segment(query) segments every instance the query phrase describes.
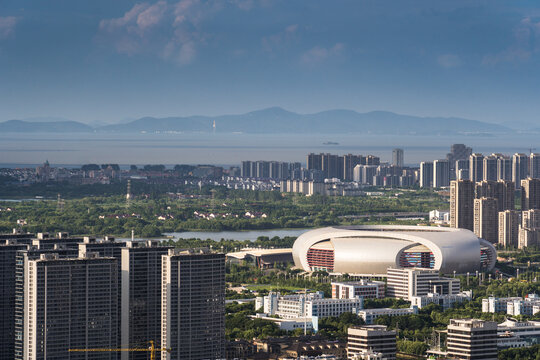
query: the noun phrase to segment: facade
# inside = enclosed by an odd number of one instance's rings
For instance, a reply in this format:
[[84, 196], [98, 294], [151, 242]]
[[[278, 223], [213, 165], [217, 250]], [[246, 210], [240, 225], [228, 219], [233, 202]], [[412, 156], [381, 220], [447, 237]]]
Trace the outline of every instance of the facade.
[[474, 223], [473, 219], [474, 213], [475, 184], [469, 180], [456, 180], [451, 182], [450, 189], [450, 226], [453, 228], [467, 229], [472, 231], [474, 228]]
[[493, 244], [498, 243], [498, 214], [497, 210], [498, 206], [498, 201], [494, 198], [486, 198], [484, 197], [479, 199], [474, 199], [474, 232], [478, 237], [488, 241]]
[[497, 179], [500, 180], [512, 181], [512, 158], [511, 158], [507, 156], [499, 156], [497, 160]]
[[382, 357], [391, 360], [396, 359], [396, 354], [397, 350], [396, 345], [396, 332], [388, 330], [386, 326], [380, 325], [372, 325], [370, 326], [365, 326], [353, 327], [348, 329], [347, 356], [348, 359], [353, 359], [354, 356], [361, 353], [373, 352], [380, 353]]
[[348, 299], [357, 297], [368, 298], [385, 298], [385, 283], [381, 281], [371, 281], [361, 280], [357, 282], [332, 282], [332, 298], [339, 299], [343, 298]]
[[483, 180], [486, 181], [494, 181], [498, 180], [497, 174], [498, 156], [497, 154], [493, 154], [488, 156], [483, 159]]
[[433, 186], [433, 163], [431, 162], [421, 162], [420, 165], [420, 175], [419, 184], [421, 188], [432, 188]]
[[519, 234], [520, 220], [520, 212], [515, 210], [507, 210], [499, 212], [498, 227], [498, 244], [504, 247], [517, 247], [518, 245]]
[[447, 350], [449, 356], [456, 359], [471, 360], [479, 359], [488, 360], [497, 360], [497, 323], [495, 322], [472, 319], [451, 319], [447, 329]]
[[507, 304], [516, 300], [522, 300], [522, 297], [510, 297], [504, 298], [492, 297], [482, 299], [482, 312], [487, 313], [498, 313], [507, 311]]
[[540, 311], [540, 297], [535, 294], [530, 294], [525, 298], [518, 298], [507, 302], [507, 306], [506, 313], [509, 315], [515, 315], [513, 316], [521, 315], [525, 315], [530, 316], [534, 315]]
[[520, 227], [518, 237], [518, 248], [523, 249], [528, 247], [537, 246], [540, 244], [540, 228], [526, 228]]
[[529, 178], [521, 180], [521, 210], [524, 211], [534, 209], [540, 209], [540, 179], [532, 178]]
[[387, 297], [400, 298], [409, 301], [415, 296], [424, 296], [430, 293], [434, 293], [442, 295], [455, 295], [459, 293], [460, 289], [460, 283], [459, 279], [453, 278], [440, 278], [438, 271], [433, 270], [414, 268], [402, 269], [388, 268], [387, 273]]
[[392, 165], [399, 167], [404, 167], [404, 153], [403, 149], [397, 148], [395, 149], [393, 149], [392, 156]]
[[263, 314], [257, 314], [249, 317], [255, 319], [260, 319], [272, 322], [278, 326], [280, 330], [291, 331], [298, 329], [304, 329], [307, 331], [311, 331], [314, 329], [313, 324], [314, 319], [311, 317], [304, 317], [288, 319], [284, 319], [267, 316]]
[[448, 160], [435, 160], [433, 163], [433, 187], [436, 188], [447, 187], [450, 183], [450, 166]]
[[[43, 254], [40, 259], [30, 260], [26, 263], [24, 288], [25, 292], [24, 311], [26, 319], [23, 341], [23, 358], [28, 360], [47, 359], [70, 359], [68, 349], [107, 348], [117, 348], [118, 287], [117, 260], [112, 258], [100, 258], [95, 254], [89, 253], [82, 257], [71, 259], [60, 259], [56, 254]], [[117, 353], [112, 352], [100, 354], [100, 359], [117, 359]]]
[[427, 295], [417, 296], [411, 296], [411, 306], [415, 306], [420, 309], [432, 303], [441, 306], [444, 310], [448, 309], [452, 307], [457, 303], [461, 303], [466, 300], [468, 301], [472, 299], [472, 291], [466, 291], [453, 295], [442, 295], [434, 293], [428, 293]]
[[358, 316], [362, 318], [366, 324], [370, 325], [374, 323], [377, 318], [381, 316], [400, 316], [416, 314], [418, 313], [418, 308], [414, 307], [409, 308], [400, 308], [396, 309], [392, 308], [385, 308], [365, 309], [358, 312]]
[[540, 154], [536, 153], [531, 153], [529, 156], [529, 176], [532, 178], [540, 178]]
[[[161, 335], [161, 288], [162, 255], [167, 254], [170, 247], [161, 247], [149, 241], [144, 243], [135, 243], [129, 242], [126, 247], [121, 249], [121, 269], [122, 273], [121, 292], [121, 344], [123, 348], [128, 348], [132, 344], [144, 343], [153, 340], [157, 342]], [[140, 352], [122, 352], [122, 360], [147, 359], [147, 354]]]
[[162, 256], [162, 277], [160, 283], [162, 287], [161, 310], [161, 346], [172, 349], [170, 353], [162, 351], [161, 360], [192, 360], [215, 359], [224, 358], [225, 351], [225, 254], [217, 254], [170, 249], [168, 254]]
[[470, 166], [468, 156], [467, 159], [456, 160], [455, 163], [454, 168], [454, 175], [452, 180], [470, 180], [469, 174], [470, 168]]
[[387, 268], [406, 268], [419, 267], [432, 269], [444, 273], [465, 273], [484, 269], [488, 271], [494, 267], [496, 255], [494, 247], [486, 241], [478, 238], [469, 230], [438, 227], [400, 226], [357, 226], [329, 227], [308, 231], [298, 237], [293, 246], [293, 258], [296, 266], [307, 271], [323, 270], [333, 273], [345, 273], [359, 275], [386, 275]]

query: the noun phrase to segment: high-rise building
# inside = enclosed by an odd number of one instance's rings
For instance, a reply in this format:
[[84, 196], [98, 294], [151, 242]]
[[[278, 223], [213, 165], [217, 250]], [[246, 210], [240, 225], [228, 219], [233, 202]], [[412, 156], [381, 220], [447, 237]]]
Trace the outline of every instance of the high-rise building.
[[420, 165], [420, 181], [419, 183], [421, 188], [429, 188], [433, 187], [433, 163], [431, 162], [421, 162]]
[[357, 155], [347, 154], [342, 157], [343, 161], [343, 179], [347, 181], [353, 181], [354, 175], [354, 168], [358, 165], [362, 163], [363, 159], [362, 155]]
[[311, 153], [307, 155], [307, 169], [310, 170], [322, 170], [322, 155], [324, 154], [317, 154]]
[[161, 346], [172, 349], [170, 353], [162, 352], [162, 360], [196, 360], [224, 358], [225, 343], [225, 258], [223, 254], [184, 252], [171, 249], [168, 254], [163, 256], [162, 267], [162, 285], [163, 289], [161, 315], [162, 323]]
[[[23, 337], [23, 359], [68, 359], [74, 357], [69, 355], [68, 349], [113, 348], [117, 348], [118, 285], [117, 260], [112, 258], [99, 258], [96, 254], [88, 253], [83, 257], [68, 259], [61, 259], [56, 254], [42, 254], [40, 259], [29, 260], [25, 265], [24, 300], [26, 326]], [[117, 352], [99, 353], [99, 359], [117, 360]]]
[[435, 160], [433, 163], [433, 187], [436, 188], [446, 187], [449, 186], [450, 180], [450, 168], [448, 160]]
[[493, 244], [498, 242], [498, 201], [494, 198], [488, 198], [482, 197], [474, 200], [474, 232], [478, 237], [490, 242]]
[[512, 181], [512, 158], [511, 158], [507, 156], [499, 156], [497, 160], [497, 179], [499, 180], [503, 180]]
[[456, 160], [454, 168], [455, 174], [455, 180], [469, 180], [470, 178], [469, 172], [470, 168], [469, 163], [469, 158], [465, 159]]
[[387, 330], [387, 327], [383, 325], [365, 325], [361, 326], [348, 328], [347, 357], [349, 360], [353, 359], [356, 355], [371, 352], [380, 354], [381, 358], [392, 360], [396, 360], [396, 331]]
[[462, 360], [471, 360], [475, 359], [490, 360], [497, 360], [497, 323], [495, 322], [472, 319], [451, 319], [447, 329], [447, 347], [448, 355], [452, 358]]
[[524, 154], [520, 153], [513, 154], [512, 167], [512, 180], [515, 184], [516, 188], [520, 188], [521, 184], [521, 180], [526, 179], [528, 174], [528, 156]]
[[460, 289], [460, 283], [459, 279], [453, 278], [441, 278], [438, 271], [434, 270], [419, 268], [387, 268], [387, 297], [400, 298], [410, 301], [412, 296], [421, 296], [430, 293], [436, 293], [442, 295], [453, 295], [459, 293]]
[[250, 161], [242, 161], [241, 174], [242, 177], [248, 178], [252, 177], [252, 171], [251, 173], [252, 167], [252, 162]]
[[366, 163], [364, 164], [369, 165], [380, 165], [380, 158], [376, 156], [372, 155], [367, 155], [365, 159]]
[[499, 212], [498, 227], [498, 242], [501, 246], [506, 247], [517, 247], [518, 245], [519, 228], [520, 222], [520, 215], [519, 211], [513, 210], [507, 210]]
[[540, 228], [540, 209], [530, 209], [532, 210], [527, 210], [522, 212], [522, 222], [521, 224], [523, 228]]
[[490, 181], [484, 180], [476, 183], [475, 188], [475, 198], [489, 197], [497, 199], [498, 203], [498, 207], [497, 211], [511, 210], [515, 208], [515, 187], [513, 182], [509, 181], [502, 180], [496, 181]]
[[466, 159], [470, 158], [469, 157], [472, 153], [472, 148], [468, 147], [463, 144], [455, 144], [451, 145], [450, 153], [447, 154], [447, 158], [449, 161], [451, 165], [456, 163], [456, 161]]
[[479, 153], [475, 153], [470, 155], [469, 162], [469, 179], [473, 181], [474, 182], [482, 181], [483, 179], [483, 162], [484, 156]]
[[[123, 348], [127, 348], [134, 344], [144, 343], [150, 340], [158, 341], [161, 335], [161, 322], [162, 288], [161, 284], [162, 274], [162, 255], [166, 255], [171, 247], [156, 246], [153, 242], [149, 241], [145, 243], [136, 243], [128, 242], [122, 250], [121, 259], [122, 278], [121, 291], [121, 344]], [[122, 360], [147, 359], [147, 354], [140, 352], [122, 352]]]
[[528, 179], [521, 180], [521, 210], [523, 211], [533, 209], [540, 209], [540, 179], [526, 178]]
[[18, 244], [13, 240], [0, 240], [0, 288], [2, 292], [0, 299], [0, 360], [13, 360], [15, 357], [15, 351], [14, 347], [15, 339], [15, 309], [16, 287], [16, 256], [18, 251], [28, 248], [23, 244]]
[[395, 149], [393, 149], [392, 156], [392, 165], [399, 167], [404, 167], [404, 153], [403, 149], [397, 148]]
[[467, 229], [472, 231], [474, 228], [474, 222], [473, 220], [474, 212], [475, 184], [469, 180], [455, 180], [451, 182], [450, 189], [450, 227]]
[[529, 176], [532, 178], [540, 178], [540, 154], [536, 153], [531, 153], [529, 157]]
[[483, 159], [483, 180], [494, 181], [498, 180], [497, 174], [498, 166], [498, 155], [496, 154], [491, 154]]

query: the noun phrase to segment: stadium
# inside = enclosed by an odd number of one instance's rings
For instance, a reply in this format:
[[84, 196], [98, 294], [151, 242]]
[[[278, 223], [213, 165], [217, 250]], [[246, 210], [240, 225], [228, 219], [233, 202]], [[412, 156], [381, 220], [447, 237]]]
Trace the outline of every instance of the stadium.
[[466, 229], [420, 226], [373, 225], [375, 226], [358, 226], [328, 227], [309, 231], [298, 237], [293, 246], [293, 258], [296, 266], [308, 272], [321, 270], [333, 273], [364, 275], [385, 275], [388, 267], [401, 268], [415, 267], [430, 268], [448, 274], [455, 272], [459, 274], [480, 271], [490, 271], [494, 268], [496, 260], [496, 251], [493, 245], [485, 240], [479, 238], [472, 232]]

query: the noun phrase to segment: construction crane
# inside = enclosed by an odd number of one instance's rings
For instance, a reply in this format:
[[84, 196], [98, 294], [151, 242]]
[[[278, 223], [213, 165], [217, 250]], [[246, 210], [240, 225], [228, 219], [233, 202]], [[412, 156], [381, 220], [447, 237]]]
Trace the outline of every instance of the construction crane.
[[148, 348], [115, 348], [117, 349], [109, 348], [105, 348], [83, 349], [69, 349], [68, 352], [150, 352], [150, 360], [156, 360], [156, 352], [169, 352], [170, 354], [171, 349], [163, 348], [156, 348], [154, 341], [149, 341], [150, 345]]

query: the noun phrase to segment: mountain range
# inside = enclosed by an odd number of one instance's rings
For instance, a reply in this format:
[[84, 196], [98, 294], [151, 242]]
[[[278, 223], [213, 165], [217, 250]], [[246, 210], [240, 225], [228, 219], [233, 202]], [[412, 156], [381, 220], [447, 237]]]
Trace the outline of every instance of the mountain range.
[[20, 133], [43, 132], [57, 133], [78, 132], [156, 133], [163, 132], [186, 132], [209, 133], [214, 132], [213, 125], [215, 122], [215, 131], [221, 133], [282, 134], [341, 134], [345, 133], [403, 135], [472, 135], [476, 134], [485, 135], [514, 132], [510, 127], [486, 122], [450, 117], [422, 117], [398, 114], [384, 111], [361, 113], [349, 110], [331, 110], [310, 114], [300, 114], [288, 111], [278, 107], [264, 109], [237, 115], [170, 117], [163, 118], [145, 117], [125, 123], [101, 126], [92, 126], [79, 122], [61, 119], [57, 121], [35, 121], [31, 119], [0, 122], [0, 132], [15, 132]]

